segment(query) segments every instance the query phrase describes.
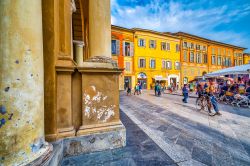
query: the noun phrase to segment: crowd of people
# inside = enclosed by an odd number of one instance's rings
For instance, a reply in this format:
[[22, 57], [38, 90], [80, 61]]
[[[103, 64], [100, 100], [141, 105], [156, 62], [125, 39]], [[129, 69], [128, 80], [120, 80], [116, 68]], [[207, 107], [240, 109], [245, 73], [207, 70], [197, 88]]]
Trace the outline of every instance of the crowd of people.
[[[137, 83], [134, 89], [134, 95], [137, 95], [135, 94], [140, 95], [142, 94], [142, 84], [141, 83]], [[132, 93], [132, 91], [130, 87], [128, 87], [127, 90], [127, 95], [131, 95]]]
[[[211, 80], [207, 83], [202, 84], [197, 82], [196, 87], [190, 91], [196, 91], [197, 96], [198, 94], [198, 100], [201, 96], [205, 95], [208, 103], [211, 103], [216, 113], [216, 114], [220, 115], [218, 104], [218, 98], [221, 102], [222, 101], [226, 100], [231, 102], [231, 104], [235, 103], [236, 104], [235, 100], [240, 101], [237, 103], [241, 103], [245, 102], [246, 105], [250, 106], [250, 80], [245, 82], [243, 82], [239, 77], [238, 82], [239, 83], [234, 82], [233, 84], [228, 81], [222, 82], [216, 85], [215, 85], [213, 81]], [[183, 97], [183, 103], [187, 103], [188, 98], [190, 90], [190, 85], [185, 84], [182, 89]], [[242, 102], [235, 97], [247, 99], [245, 100], [241, 100], [244, 102]], [[211, 112], [211, 107], [208, 107], [208, 111]]]

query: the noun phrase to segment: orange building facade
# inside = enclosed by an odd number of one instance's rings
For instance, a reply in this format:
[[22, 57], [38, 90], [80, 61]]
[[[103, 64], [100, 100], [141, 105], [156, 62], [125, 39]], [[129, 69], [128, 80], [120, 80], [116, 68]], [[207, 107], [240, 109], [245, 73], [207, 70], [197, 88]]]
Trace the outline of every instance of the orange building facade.
[[116, 26], [112, 26], [112, 38], [111, 45], [112, 55], [112, 59], [116, 61], [118, 65], [118, 67], [124, 69], [122, 73], [119, 78], [119, 90], [123, 90], [127, 88], [128, 87], [134, 87], [134, 82], [135, 82], [133, 61], [134, 51], [134, 34], [132, 30], [125, 28]]
[[181, 40], [181, 81], [182, 85], [191, 81], [198, 77], [202, 77], [204, 74], [208, 73], [228, 67], [242, 65], [243, 63], [243, 52], [245, 48], [227, 44], [211, 40], [197, 36], [182, 32], [179, 32], [174, 34], [179, 36]]

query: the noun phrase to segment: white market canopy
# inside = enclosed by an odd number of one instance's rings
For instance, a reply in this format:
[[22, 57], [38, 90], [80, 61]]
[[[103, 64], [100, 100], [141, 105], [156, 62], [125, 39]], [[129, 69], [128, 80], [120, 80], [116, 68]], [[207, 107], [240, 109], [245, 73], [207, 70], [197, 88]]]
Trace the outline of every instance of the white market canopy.
[[161, 81], [166, 80], [168, 79], [161, 76], [162, 75], [158, 75], [153, 78], [157, 81]]
[[244, 65], [238, 66], [227, 68], [213, 72], [205, 75], [207, 77], [217, 77], [226, 75], [235, 74], [250, 74], [250, 64], [248, 64]]

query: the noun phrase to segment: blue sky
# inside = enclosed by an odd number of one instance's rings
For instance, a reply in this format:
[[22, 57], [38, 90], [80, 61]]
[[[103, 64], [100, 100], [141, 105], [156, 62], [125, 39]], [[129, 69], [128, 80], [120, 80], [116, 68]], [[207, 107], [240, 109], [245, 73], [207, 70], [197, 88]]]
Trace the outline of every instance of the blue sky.
[[154, 30], [162, 32], [176, 32], [181, 31], [189, 33], [211, 39], [248, 48], [245, 52], [250, 52], [250, 0], [177, 0], [111, 0], [111, 11], [112, 15], [111, 20], [112, 24], [129, 28], [135, 27]]

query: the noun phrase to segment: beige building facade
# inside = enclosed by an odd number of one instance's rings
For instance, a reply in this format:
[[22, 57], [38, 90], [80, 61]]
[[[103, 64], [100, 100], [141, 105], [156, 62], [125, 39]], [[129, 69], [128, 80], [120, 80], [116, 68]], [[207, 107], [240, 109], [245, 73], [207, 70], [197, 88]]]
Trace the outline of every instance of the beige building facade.
[[60, 142], [63, 150], [62, 156], [71, 155], [121, 147], [126, 145], [126, 132], [119, 116], [119, 75], [122, 71], [111, 58], [111, 45], [110, 0], [55, 0], [17, 1], [1, 0], [0, 5], [0, 29], [1, 33], [0, 42], [0, 53], [2, 57], [0, 61], [0, 117], [1, 121], [0, 134], [0, 165], [24, 165], [28, 164], [35, 165], [50, 164], [57, 148], [53, 149], [54, 141]]

